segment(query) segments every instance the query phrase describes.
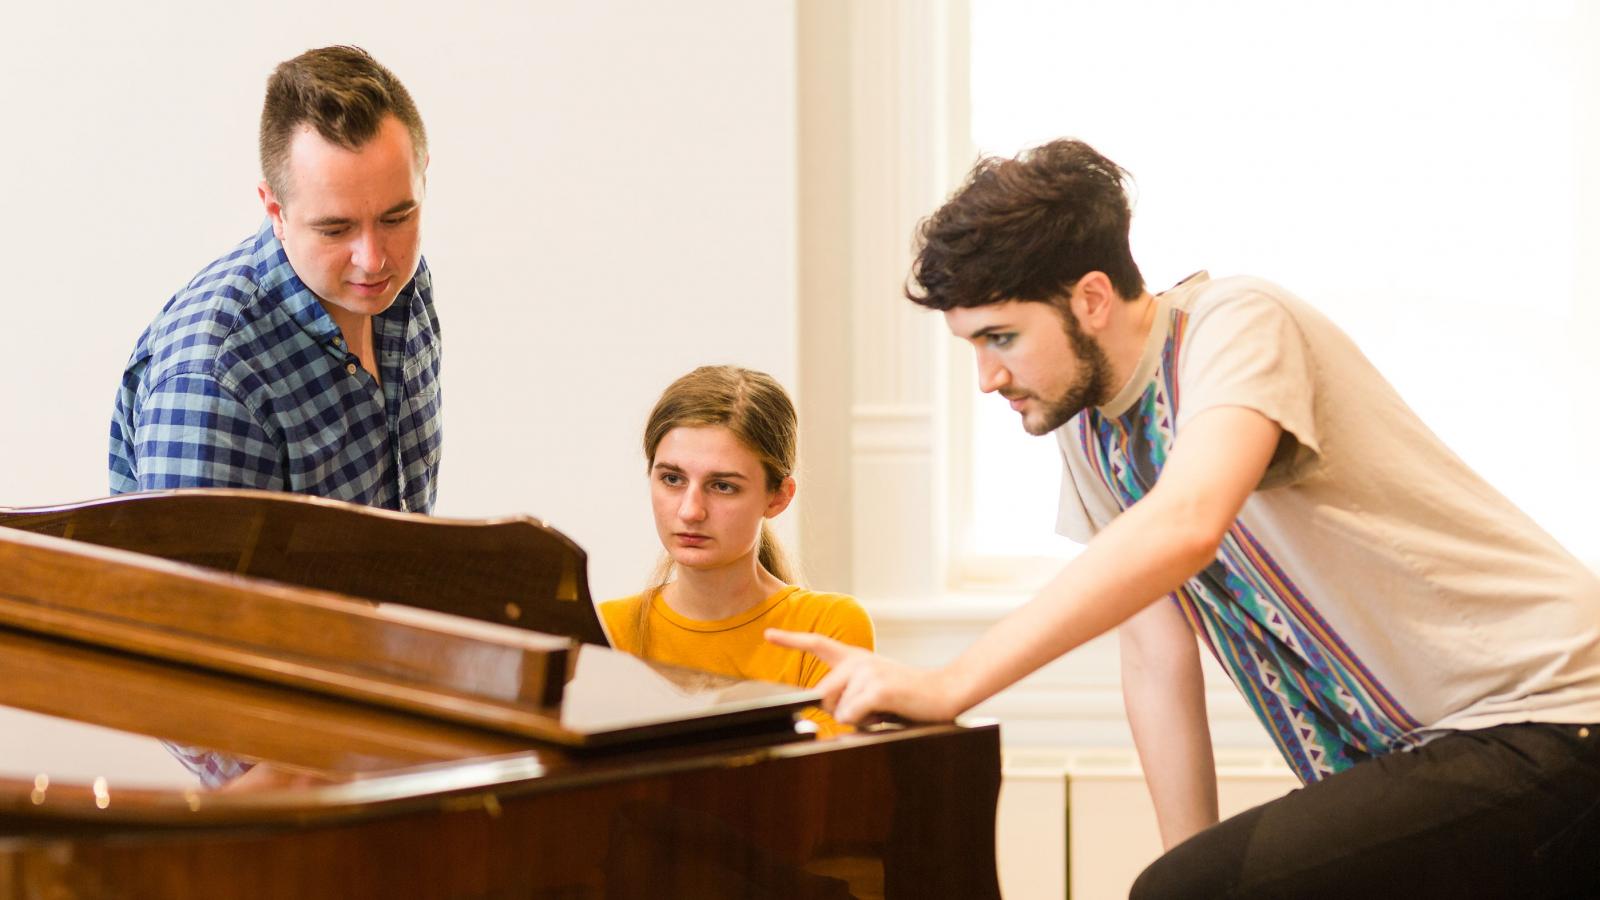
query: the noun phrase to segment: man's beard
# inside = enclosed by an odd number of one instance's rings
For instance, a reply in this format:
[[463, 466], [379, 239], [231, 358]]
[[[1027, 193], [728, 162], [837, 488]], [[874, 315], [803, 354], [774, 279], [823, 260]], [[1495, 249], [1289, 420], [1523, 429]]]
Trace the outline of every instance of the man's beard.
[[1096, 342], [1082, 331], [1071, 311], [1062, 310], [1063, 326], [1078, 360], [1078, 376], [1059, 398], [1052, 402], [1043, 397], [1038, 398], [1041, 403], [1047, 403], [1040, 419], [1031, 422], [1027, 417], [1023, 417], [1023, 428], [1030, 434], [1037, 436], [1052, 432], [1091, 405], [1098, 405], [1109, 399], [1110, 361]]

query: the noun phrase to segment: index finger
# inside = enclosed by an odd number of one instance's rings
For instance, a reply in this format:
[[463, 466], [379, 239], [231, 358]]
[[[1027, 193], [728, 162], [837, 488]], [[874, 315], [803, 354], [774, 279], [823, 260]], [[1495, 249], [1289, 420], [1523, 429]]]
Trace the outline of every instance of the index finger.
[[777, 645], [810, 653], [814, 655], [831, 668], [844, 658], [851, 648], [847, 645], [819, 634], [804, 632], [787, 631], [779, 629], [768, 629], [763, 633], [766, 640]]

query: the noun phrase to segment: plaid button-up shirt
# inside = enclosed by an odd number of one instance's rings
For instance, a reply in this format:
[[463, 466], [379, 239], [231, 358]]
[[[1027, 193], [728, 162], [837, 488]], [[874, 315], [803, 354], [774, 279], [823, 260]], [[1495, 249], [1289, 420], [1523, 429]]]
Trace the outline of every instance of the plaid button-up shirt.
[[297, 492], [390, 509], [427, 512], [433, 507], [441, 446], [439, 386], [440, 329], [432, 301], [431, 276], [424, 261], [387, 311], [373, 318], [374, 342], [382, 386], [347, 348], [335, 323], [293, 270], [269, 223], [199, 274], [171, 300], [141, 336], [124, 372], [110, 428], [110, 487], [112, 492], [189, 487], [243, 487]]

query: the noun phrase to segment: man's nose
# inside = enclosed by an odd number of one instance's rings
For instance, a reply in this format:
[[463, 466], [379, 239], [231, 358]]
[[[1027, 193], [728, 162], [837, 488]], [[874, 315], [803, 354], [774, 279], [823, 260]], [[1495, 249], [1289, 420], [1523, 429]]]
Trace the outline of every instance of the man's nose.
[[980, 391], [987, 393], [993, 392], [1007, 385], [1010, 381], [1009, 371], [995, 360], [987, 359], [980, 355], [977, 361]]
[[382, 270], [386, 262], [382, 244], [374, 230], [364, 229], [357, 235], [352, 249], [351, 262], [353, 266], [367, 274], [376, 274]]

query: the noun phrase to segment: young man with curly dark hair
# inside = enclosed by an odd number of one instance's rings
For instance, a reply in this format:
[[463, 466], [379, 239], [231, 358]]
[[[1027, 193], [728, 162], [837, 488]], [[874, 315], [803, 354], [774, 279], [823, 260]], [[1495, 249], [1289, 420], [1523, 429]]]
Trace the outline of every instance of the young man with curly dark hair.
[[[1159, 296], [1148, 293], [1128, 247], [1127, 173], [1083, 143], [1063, 139], [1010, 159], [983, 159], [954, 197], [923, 224], [911, 300], [942, 312], [952, 333], [974, 345], [982, 390], [1006, 397], [1030, 434], [1055, 433], [1064, 459], [1058, 530], [1088, 546], [1036, 595], [943, 669], [925, 673], [812, 635], [772, 634], [774, 641], [816, 653], [834, 669], [819, 687], [838, 720], [852, 723], [875, 711], [946, 720], [1102, 632], [1120, 628], [1125, 702], [1167, 852], [1138, 879], [1134, 897], [1600, 896], [1600, 580], [1440, 443], [1337, 326], [1283, 288], [1257, 278], [1193, 276]], [[1203, 644], [1231, 676], [1306, 787], [1219, 823], [1198, 645]]]

